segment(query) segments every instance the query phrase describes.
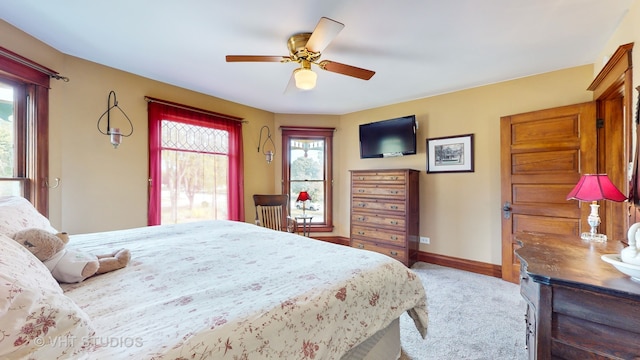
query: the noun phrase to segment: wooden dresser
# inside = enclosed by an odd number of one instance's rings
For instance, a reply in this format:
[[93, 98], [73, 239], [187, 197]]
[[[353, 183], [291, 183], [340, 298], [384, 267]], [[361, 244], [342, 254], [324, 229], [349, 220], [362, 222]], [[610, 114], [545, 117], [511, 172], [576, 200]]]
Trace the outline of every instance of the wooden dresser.
[[351, 202], [350, 241], [352, 247], [370, 250], [385, 254], [397, 259], [409, 267], [416, 261], [419, 241], [419, 171], [410, 169], [395, 169], [391, 170], [351, 170]]
[[605, 243], [588, 243], [581, 240], [530, 234], [516, 235], [516, 239], [523, 247], [514, 251], [521, 262], [521, 293], [527, 303], [526, 320], [526, 336], [530, 359], [640, 359], [640, 283], [634, 281], [601, 259], [601, 255], [619, 253], [623, 246], [618, 240]]

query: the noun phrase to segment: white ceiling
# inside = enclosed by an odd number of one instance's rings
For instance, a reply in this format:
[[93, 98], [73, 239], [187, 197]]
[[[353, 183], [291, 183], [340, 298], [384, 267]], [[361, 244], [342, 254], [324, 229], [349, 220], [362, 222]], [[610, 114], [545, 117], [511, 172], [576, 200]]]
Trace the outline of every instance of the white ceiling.
[[[76, 0], [1, 0], [0, 18], [64, 53], [115, 68], [231, 101], [277, 113], [300, 114], [343, 114], [536, 74], [602, 61], [596, 57], [635, 0], [234, 0], [118, 0], [98, 1]], [[286, 42], [293, 33], [312, 32], [322, 15], [343, 23], [345, 27], [322, 53], [322, 58], [376, 71], [372, 79], [366, 81], [313, 68], [318, 74], [317, 87], [309, 91], [285, 91], [296, 63], [226, 63], [224, 55], [289, 55]]]

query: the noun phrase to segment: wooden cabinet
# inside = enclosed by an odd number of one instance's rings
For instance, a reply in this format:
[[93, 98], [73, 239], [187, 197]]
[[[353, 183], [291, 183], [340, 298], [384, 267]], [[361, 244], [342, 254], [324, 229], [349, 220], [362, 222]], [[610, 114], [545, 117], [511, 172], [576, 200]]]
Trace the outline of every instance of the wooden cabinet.
[[352, 247], [380, 252], [397, 259], [409, 267], [416, 261], [419, 241], [419, 171], [408, 169], [395, 169], [391, 170], [351, 170], [351, 216], [350, 241]]
[[623, 245], [617, 241], [591, 244], [582, 240], [523, 233], [515, 238], [523, 247], [514, 251], [521, 262], [521, 293], [527, 303], [525, 332], [530, 359], [640, 359], [640, 344], [637, 340], [640, 336], [640, 285], [599, 258], [604, 254], [619, 253]]

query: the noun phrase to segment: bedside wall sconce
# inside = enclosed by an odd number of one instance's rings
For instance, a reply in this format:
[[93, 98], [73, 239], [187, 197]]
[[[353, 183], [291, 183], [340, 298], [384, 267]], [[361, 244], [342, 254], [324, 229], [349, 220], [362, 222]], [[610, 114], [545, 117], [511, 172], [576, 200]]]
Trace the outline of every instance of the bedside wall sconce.
[[[265, 156], [267, 162], [269, 165], [272, 161], [275, 154], [275, 144], [271, 136], [270, 130], [268, 126], [264, 125], [260, 130], [259, 142], [258, 147], [258, 152], [260, 152], [260, 147], [262, 144], [262, 152]], [[266, 138], [264, 142], [261, 141], [263, 132], [264, 128], [265, 130], [266, 128], [267, 132]], [[274, 150], [266, 150], [266, 146], [268, 141], [270, 141], [272, 145], [273, 149]]]
[[[118, 104], [115, 92], [111, 90], [108, 96], [107, 110], [100, 116], [97, 123], [97, 127], [100, 133], [110, 136], [110, 141], [114, 148], [117, 148], [121, 142], [123, 137], [127, 137], [132, 135], [133, 131], [133, 125], [131, 121], [127, 115], [118, 105]], [[110, 111], [115, 108], [116, 108], [122, 113], [129, 123], [131, 129], [129, 133], [125, 134], [121, 133], [120, 128], [115, 127], [111, 127], [111, 122]], [[106, 131], [103, 131], [100, 126], [101, 121], [106, 114], [107, 120], [106, 127]], [[113, 106], [111, 97], [113, 94]]]

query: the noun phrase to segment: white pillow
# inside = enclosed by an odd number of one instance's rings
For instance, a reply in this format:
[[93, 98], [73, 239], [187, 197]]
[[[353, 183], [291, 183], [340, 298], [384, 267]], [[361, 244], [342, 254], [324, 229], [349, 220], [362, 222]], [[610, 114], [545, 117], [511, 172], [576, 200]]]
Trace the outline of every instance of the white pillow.
[[19, 196], [5, 196], [0, 198], [0, 234], [4, 234], [13, 239], [14, 234], [19, 231], [28, 228], [39, 228], [54, 233], [59, 232], [52, 227], [48, 219], [39, 212], [37, 210], [29, 200]]
[[84, 353], [94, 334], [88, 315], [77, 306], [73, 300], [64, 295], [62, 289], [42, 262], [18, 243], [4, 235], [0, 234], [0, 325], [0, 359], [11, 359], [27, 357], [37, 359], [59, 359], [73, 357]]

